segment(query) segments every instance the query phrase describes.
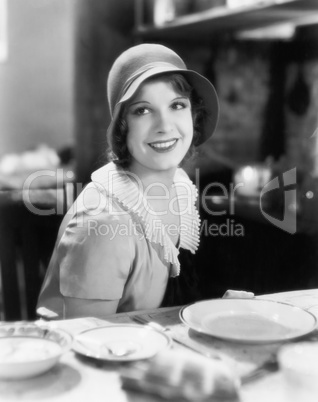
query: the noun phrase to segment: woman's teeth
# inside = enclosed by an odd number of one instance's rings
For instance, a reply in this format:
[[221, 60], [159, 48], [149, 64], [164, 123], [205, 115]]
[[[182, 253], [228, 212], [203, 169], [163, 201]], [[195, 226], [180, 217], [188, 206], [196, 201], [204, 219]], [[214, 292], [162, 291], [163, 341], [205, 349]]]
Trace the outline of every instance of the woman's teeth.
[[165, 142], [153, 143], [149, 143], [150, 146], [155, 149], [161, 150], [165, 150], [170, 148], [177, 143], [177, 139], [175, 139], [170, 141]]

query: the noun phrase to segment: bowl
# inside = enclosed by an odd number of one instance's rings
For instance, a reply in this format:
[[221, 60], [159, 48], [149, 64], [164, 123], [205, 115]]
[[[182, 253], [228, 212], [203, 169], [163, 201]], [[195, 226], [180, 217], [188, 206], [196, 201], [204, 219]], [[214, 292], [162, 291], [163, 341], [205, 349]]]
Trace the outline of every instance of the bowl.
[[44, 373], [51, 369], [59, 360], [62, 355], [71, 348], [73, 337], [65, 331], [57, 329], [51, 329], [46, 326], [41, 326], [34, 323], [18, 322], [14, 323], [4, 323], [0, 325], [0, 379], [10, 380], [14, 380], [30, 378]]

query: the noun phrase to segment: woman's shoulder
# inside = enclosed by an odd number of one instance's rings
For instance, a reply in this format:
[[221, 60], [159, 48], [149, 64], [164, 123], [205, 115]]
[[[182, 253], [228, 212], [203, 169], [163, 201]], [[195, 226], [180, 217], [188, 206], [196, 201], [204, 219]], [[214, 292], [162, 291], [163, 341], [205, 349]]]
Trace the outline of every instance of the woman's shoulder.
[[123, 216], [123, 219], [127, 219], [127, 213], [122, 207], [116, 198], [109, 192], [102, 188], [97, 186], [92, 182], [85, 186], [77, 198], [72, 208], [69, 212], [74, 215], [83, 214], [90, 216], [101, 216], [106, 217], [117, 216]]
[[[85, 213], [91, 215], [98, 215], [101, 213], [107, 214], [110, 212], [118, 213], [122, 212], [122, 207], [118, 201], [118, 199], [114, 193], [115, 184], [113, 183], [120, 181], [117, 176], [122, 176], [122, 174], [114, 163], [108, 163], [92, 173], [90, 182], [82, 189], [75, 202], [73, 208], [74, 208], [73, 213]], [[122, 188], [125, 183], [121, 183]]]
[[124, 189], [125, 185], [128, 185], [132, 182], [129, 178], [129, 173], [115, 164], [114, 162], [109, 162], [92, 173], [91, 178], [91, 184], [97, 188], [102, 192], [113, 194], [121, 189]]

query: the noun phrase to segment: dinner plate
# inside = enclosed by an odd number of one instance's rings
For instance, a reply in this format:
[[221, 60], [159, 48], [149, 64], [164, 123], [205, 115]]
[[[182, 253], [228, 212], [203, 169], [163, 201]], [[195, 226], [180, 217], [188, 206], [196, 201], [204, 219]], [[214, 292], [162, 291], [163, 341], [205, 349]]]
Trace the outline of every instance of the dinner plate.
[[171, 338], [166, 334], [156, 329], [140, 325], [128, 324], [115, 324], [86, 330], [77, 335], [73, 344], [73, 350], [82, 355], [102, 360], [117, 361], [130, 361], [149, 358], [155, 355], [160, 351], [170, 347], [172, 343]]
[[310, 312], [289, 304], [279, 302], [256, 299], [214, 299], [195, 303], [181, 309], [180, 314], [181, 320], [188, 326], [196, 331], [219, 338], [231, 341], [251, 343], [277, 342], [284, 341], [300, 337], [309, 333], [317, 327], [317, 318]]

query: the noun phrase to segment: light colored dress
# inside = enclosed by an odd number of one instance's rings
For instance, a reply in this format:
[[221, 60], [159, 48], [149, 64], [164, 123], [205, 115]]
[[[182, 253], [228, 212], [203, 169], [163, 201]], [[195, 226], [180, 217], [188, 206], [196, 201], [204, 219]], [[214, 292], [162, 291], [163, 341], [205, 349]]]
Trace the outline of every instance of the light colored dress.
[[159, 307], [165, 294], [168, 278], [178, 276], [180, 272], [180, 265], [178, 260], [179, 248], [183, 248], [195, 253], [199, 244], [199, 233], [200, 219], [196, 208], [197, 190], [183, 169], [177, 169], [174, 180], [180, 217], [179, 247], [174, 245], [159, 217], [149, 206], [138, 183], [129, 174], [111, 162], [93, 173], [91, 182], [86, 186], [64, 218], [55, 247], [38, 300], [38, 305], [56, 313], [59, 318], [64, 318], [64, 297], [97, 300], [119, 300], [117, 312], [124, 312]]

